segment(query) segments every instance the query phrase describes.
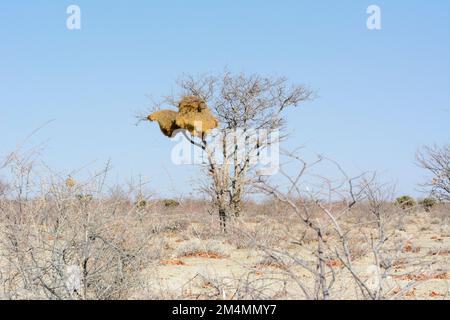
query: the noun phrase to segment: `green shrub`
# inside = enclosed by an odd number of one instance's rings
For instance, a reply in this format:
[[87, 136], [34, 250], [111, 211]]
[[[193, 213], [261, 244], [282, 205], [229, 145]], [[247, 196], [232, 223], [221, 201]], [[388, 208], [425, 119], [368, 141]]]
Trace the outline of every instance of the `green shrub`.
[[143, 199], [139, 199], [141, 200], [136, 201], [135, 205], [137, 209], [142, 209], [146, 208], [148, 204], [147, 200]]
[[162, 199], [162, 203], [165, 207], [172, 208], [177, 207], [181, 204], [177, 201], [172, 199], [164, 199], [163, 201]]
[[419, 203], [424, 209], [427, 212], [429, 212], [436, 203], [436, 200], [433, 198], [426, 198], [422, 200]]
[[400, 206], [403, 209], [408, 209], [414, 207], [416, 204], [416, 202], [412, 197], [408, 196], [402, 196], [396, 199], [396, 204]]
[[76, 197], [79, 201], [85, 204], [86, 204], [92, 201], [93, 199], [93, 195], [89, 194], [77, 194]]

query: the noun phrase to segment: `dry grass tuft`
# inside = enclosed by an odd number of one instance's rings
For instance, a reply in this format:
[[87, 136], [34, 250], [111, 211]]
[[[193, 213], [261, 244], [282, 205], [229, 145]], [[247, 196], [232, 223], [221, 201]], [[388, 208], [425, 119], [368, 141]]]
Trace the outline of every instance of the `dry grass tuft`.
[[192, 239], [182, 244], [176, 249], [175, 254], [178, 257], [197, 257], [218, 259], [228, 257], [228, 251], [226, 247], [219, 241], [213, 240], [209, 240], [203, 241], [199, 239]]

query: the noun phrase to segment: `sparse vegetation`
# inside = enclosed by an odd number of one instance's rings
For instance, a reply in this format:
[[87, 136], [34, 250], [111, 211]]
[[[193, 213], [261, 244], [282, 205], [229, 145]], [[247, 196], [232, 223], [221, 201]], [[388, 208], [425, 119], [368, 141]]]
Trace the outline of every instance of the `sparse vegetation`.
[[416, 204], [416, 201], [411, 197], [406, 195], [404, 196], [398, 197], [396, 200], [396, 204], [400, 206], [404, 210], [413, 208]]
[[144, 199], [137, 200], [135, 204], [138, 209], [145, 209], [148, 205], [148, 201]]
[[445, 145], [441, 147], [435, 145], [433, 146], [423, 146], [417, 153], [416, 158], [419, 166], [426, 170], [429, 175], [429, 180], [422, 184], [425, 189], [431, 192], [431, 195], [435, 198], [444, 201], [450, 201], [450, 145]]
[[[260, 173], [247, 157], [239, 157], [238, 144], [233, 144], [232, 153], [224, 153], [225, 161], [219, 164], [210, 158], [205, 165], [208, 181], [202, 181], [203, 199], [164, 199], [144, 191], [142, 182], [136, 185], [130, 183], [126, 192], [123, 187], [106, 185], [109, 166], [85, 179], [54, 172], [46, 165], [47, 176], [38, 169], [42, 161], [32, 150], [24, 155], [15, 152], [0, 164], [0, 169], [9, 173], [0, 186], [0, 299], [273, 299], [393, 299], [446, 298], [448, 294], [448, 268], [450, 208], [445, 196], [446, 178], [441, 171], [446, 154], [434, 148], [431, 165], [428, 158], [419, 157], [429, 170], [438, 166], [432, 185], [432, 196], [417, 203], [410, 195], [395, 199], [393, 185], [380, 183], [376, 174], [364, 173], [351, 178], [336, 161], [320, 156], [308, 163], [296, 152], [281, 151], [280, 174], [277, 180]], [[244, 128], [243, 139], [254, 124], [270, 132], [284, 129], [284, 109], [299, 105], [313, 94], [302, 86], [288, 87], [285, 78], [270, 78], [225, 73], [219, 77], [184, 78], [180, 81], [181, 97], [169, 96], [165, 101], [177, 106], [179, 110], [156, 110], [146, 118], [158, 123], [163, 134], [170, 137], [180, 129], [187, 140], [208, 154], [209, 143], [205, 137], [215, 128], [222, 130]], [[250, 145], [253, 151], [260, 152], [271, 143], [258, 140]], [[321, 167], [338, 174], [331, 179], [318, 174]]]
[[194, 238], [183, 243], [176, 249], [175, 254], [178, 257], [195, 257], [218, 258], [223, 258], [228, 256], [227, 250], [223, 243], [217, 240], [202, 240]]
[[164, 207], [170, 208], [174, 208], [179, 206], [180, 204], [177, 200], [171, 199], [165, 199], [161, 201]]
[[[230, 222], [227, 234], [220, 234], [220, 224], [210, 216], [207, 201], [158, 199], [144, 200], [140, 186], [135, 186], [127, 192], [104, 192], [118, 188], [100, 188], [106, 171], [89, 181], [77, 182], [76, 186], [69, 188], [64, 180], [58, 182], [56, 175], [49, 178], [50, 184], [34, 173], [32, 163], [9, 162], [16, 178], [0, 197], [0, 283], [0, 297], [8, 299], [128, 299], [169, 298], [192, 299], [334, 299], [351, 298], [378, 299], [430, 297], [443, 297], [448, 279], [448, 231], [441, 228], [450, 222], [449, 209], [445, 204], [436, 205], [434, 218], [440, 223], [423, 224], [429, 217], [416, 213], [401, 225], [416, 236], [412, 240], [396, 223], [405, 217], [391, 199], [391, 189], [373, 183], [373, 179], [352, 182], [353, 190], [346, 202], [324, 200], [284, 193], [264, 181], [260, 186], [268, 196], [262, 201], [244, 202], [245, 215]], [[331, 189], [342, 195], [343, 190]], [[300, 168], [303, 177], [308, 173]], [[30, 190], [28, 195], [20, 190]]]
[[436, 205], [437, 201], [433, 198], [424, 198], [426, 199], [422, 199], [419, 203], [423, 208], [426, 212], [430, 212], [432, 208]]

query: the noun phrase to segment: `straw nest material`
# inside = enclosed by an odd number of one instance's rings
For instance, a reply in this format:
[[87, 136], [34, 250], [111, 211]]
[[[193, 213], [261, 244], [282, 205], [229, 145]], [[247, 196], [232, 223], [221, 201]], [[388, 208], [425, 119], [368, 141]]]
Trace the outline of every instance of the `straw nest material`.
[[170, 110], [164, 110], [153, 113], [148, 116], [148, 120], [158, 122], [164, 135], [171, 137], [174, 131], [178, 129], [184, 129], [188, 131], [193, 135], [202, 137], [213, 129], [218, 127], [219, 123], [217, 119], [213, 115], [203, 100], [194, 96], [187, 96], [181, 100], [178, 107], [179, 111], [177, 112]]
[[180, 129], [180, 128], [176, 123], [177, 112], [176, 111], [168, 110], [162, 110], [153, 113], [149, 115], [147, 119], [151, 121], [157, 121], [163, 134], [168, 137], [172, 137], [173, 134], [175, 130]]
[[179, 104], [179, 110], [178, 114], [176, 118], [176, 123], [178, 126], [187, 130], [193, 135], [202, 136], [208, 133], [213, 129], [218, 127], [218, 121], [213, 115], [203, 100], [197, 97], [193, 96], [187, 96], [182, 99]]

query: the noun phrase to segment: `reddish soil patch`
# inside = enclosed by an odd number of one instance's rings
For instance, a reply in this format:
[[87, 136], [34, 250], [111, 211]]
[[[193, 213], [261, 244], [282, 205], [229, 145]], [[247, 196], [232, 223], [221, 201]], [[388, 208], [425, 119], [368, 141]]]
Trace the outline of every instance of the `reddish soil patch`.
[[401, 280], [412, 281], [416, 281], [435, 280], [448, 280], [450, 279], [450, 275], [446, 273], [432, 275], [422, 274], [411, 274], [399, 276], [394, 277]]
[[444, 273], [436, 275], [432, 278], [435, 279], [446, 280], [450, 280], [450, 275], [446, 273]]
[[328, 260], [330, 261], [326, 262], [326, 265], [331, 268], [342, 268], [343, 266], [343, 264], [341, 260], [337, 259], [332, 259], [334, 260]]
[[431, 297], [443, 297], [444, 295], [435, 291], [433, 291], [428, 295]]
[[405, 296], [410, 297], [415, 297], [416, 293], [416, 288], [413, 288], [413, 289], [406, 293]]
[[400, 268], [405, 266], [406, 262], [406, 261], [399, 259], [401, 260], [397, 260], [393, 262], [393, 267], [395, 267]]
[[213, 286], [211, 282], [206, 282], [202, 284], [202, 288], [207, 289], [212, 288]]
[[191, 253], [187, 253], [183, 256], [188, 257], [197, 257], [202, 258], [217, 259], [221, 259], [226, 257], [214, 252], [189, 252]]
[[418, 247], [414, 247], [410, 244], [408, 244], [403, 248], [403, 252], [405, 253], [409, 252], [412, 253], [416, 253], [420, 252], [420, 248]]
[[186, 265], [183, 261], [179, 260], [162, 260], [160, 263], [160, 264], [165, 265]]
[[401, 288], [397, 286], [397, 287], [392, 290], [392, 295], [395, 295], [399, 293], [400, 291], [401, 293]]

